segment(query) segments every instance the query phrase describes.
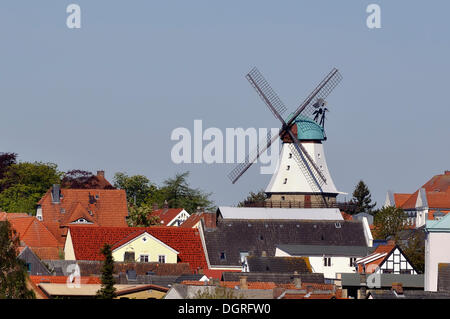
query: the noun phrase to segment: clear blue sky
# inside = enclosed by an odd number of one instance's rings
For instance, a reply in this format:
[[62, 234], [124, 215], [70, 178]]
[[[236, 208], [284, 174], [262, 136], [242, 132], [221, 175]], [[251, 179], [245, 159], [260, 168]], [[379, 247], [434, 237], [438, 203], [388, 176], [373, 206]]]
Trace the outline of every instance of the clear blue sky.
[[[376, 201], [381, 205], [388, 189], [400, 192], [412, 192], [434, 175], [450, 168], [450, 102], [448, 98], [450, 66], [450, 2], [446, 1], [187, 1], [129, 1], [45, 0], [37, 1], [3, 0], [0, 4], [0, 152], [18, 152], [20, 160], [54, 162], [61, 170], [82, 169], [95, 171], [103, 168], [111, 181], [115, 172], [123, 171], [129, 174], [144, 174], [157, 184], [178, 172], [191, 170], [191, 185], [213, 193], [212, 199], [219, 205], [234, 205], [251, 191], [265, 188], [271, 176], [260, 175], [258, 166], [252, 168], [233, 186], [225, 175], [235, 166], [230, 164], [210, 165], [202, 164], [174, 165], [170, 159], [172, 129], [180, 126], [192, 129], [194, 119], [202, 119], [204, 127], [278, 127], [277, 121], [262, 103], [243, 76], [255, 65], [268, 79], [290, 110], [294, 109], [333, 66], [339, 67], [344, 79], [330, 97], [325, 148], [329, 168], [337, 188], [351, 194], [360, 178], [367, 183]], [[66, 5], [73, 3], [81, 5], [82, 29], [72, 31], [66, 27]], [[374, 2], [381, 6], [382, 29], [369, 30], [366, 26], [366, 6]]]

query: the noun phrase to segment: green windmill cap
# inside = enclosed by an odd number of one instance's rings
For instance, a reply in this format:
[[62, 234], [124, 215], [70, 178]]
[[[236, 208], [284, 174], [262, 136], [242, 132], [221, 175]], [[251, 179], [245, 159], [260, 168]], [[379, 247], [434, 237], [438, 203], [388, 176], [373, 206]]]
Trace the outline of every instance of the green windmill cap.
[[[306, 116], [302, 115], [298, 115], [295, 121], [294, 121], [297, 126], [297, 138], [300, 140], [318, 140], [320, 141], [325, 140], [325, 136], [323, 127], [318, 124], [312, 119]], [[293, 116], [293, 112], [287, 117], [286, 122]]]

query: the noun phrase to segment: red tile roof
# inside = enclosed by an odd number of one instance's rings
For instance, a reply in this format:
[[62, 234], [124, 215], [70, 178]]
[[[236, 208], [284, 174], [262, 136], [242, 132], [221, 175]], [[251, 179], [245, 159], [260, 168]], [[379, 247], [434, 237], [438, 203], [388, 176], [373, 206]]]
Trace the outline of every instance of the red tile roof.
[[224, 270], [208, 269], [204, 269], [203, 272], [203, 274], [207, 276], [208, 278], [221, 279], [224, 272], [241, 272], [241, 270]]
[[215, 213], [205, 212], [201, 212], [199, 213], [195, 213], [191, 214], [187, 220], [180, 226], [182, 227], [191, 228], [193, 227], [202, 220], [203, 220], [204, 223], [206, 228], [215, 228], [216, 226], [216, 215]]
[[[450, 172], [446, 170], [444, 174], [442, 174], [433, 176], [432, 178], [420, 187], [425, 189], [427, 197], [428, 205], [431, 208], [450, 208]], [[404, 209], [414, 209], [415, 207], [419, 190], [418, 190], [412, 194], [402, 194], [398, 193], [394, 194], [394, 198], [396, 207], [400, 207]]]
[[151, 215], [158, 216], [160, 219], [161, 224], [165, 225], [169, 225], [173, 220], [183, 209], [184, 208], [161, 208], [163, 209], [154, 210], [151, 214]]
[[52, 203], [51, 189], [46, 193], [38, 203], [42, 209], [43, 222], [57, 222], [62, 226], [70, 224], [80, 218], [84, 218], [91, 222], [96, 226], [115, 227], [127, 227], [126, 218], [128, 214], [126, 195], [125, 190], [106, 189], [61, 189], [61, 193], [62, 197], [59, 203]]
[[44, 225], [44, 224], [32, 216], [27, 216], [29, 217], [14, 218], [10, 220], [11, 225], [17, 232], [21, 241], [25, 243], [36, 255], [42, 259], [59, 259], [59, 252], [62, 250], [63, 246], [55, 237]]
[[[362, 258], [376, 258], [371, 261], [365, 264], [366, 273], [371, 273], [375, 271], [377, 267], [381, 265], [384, 262], [391, 252], [396, 246], [394, 243], [390, 243], [386, 245], [380, 245], [372, 252], [374, 253]], [[358, 267], [358, 272], [363, 272], [363, 264], [359, 262]]]
[[344, 220], [353, 220], [353, 219], [352, 215], [349, 214], [342, 211], [341, 210], [341, 214]]
[[77, 260], [104, 260], [103, 255], [99, 252], [105, 243], [113, 245], [123, 241], [127, 237], [136, 235], [136, 233], [145, 231], [172, 248], [179, 252], [178, 257], [180, 262], [189, 263], [192, 270], [203, 269], [207, 269], [207, 264], [200, 237], [199, 230], [176, 227], [159, 226], [147, 227], [100, 227], [75, 225], [69, 227], [75, 255]]

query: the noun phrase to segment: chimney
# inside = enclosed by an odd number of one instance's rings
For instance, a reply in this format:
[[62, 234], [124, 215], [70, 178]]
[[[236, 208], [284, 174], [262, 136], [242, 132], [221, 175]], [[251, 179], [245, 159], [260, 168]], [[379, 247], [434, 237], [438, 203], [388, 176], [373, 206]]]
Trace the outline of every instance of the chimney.
[[239, 288], [243, 290], [248, 289], [247, 278], [247, 276], [240, 276], [240, 281]]
[[53, 184], [53, 186], [51, 192], [52, 199], [52, 203], [56, 203], [59, 204], [60, 202], [60, 193], [61, 195], [60, 189], [60, 185], [58, 184]]
[[296, 270], [294, 273], [294, 284], [297, 289], [301, 289], [302, 285], [301, 279], [300, 276]]
[[164, 208], [167, 209], [168, 207], [168, 203], [166, 199], [164, 202]]
[[104, 170], [101, 170], [97, 171], [97, 177], [103, 177], [104, 179], [105, 175], [105, 171]]
[[402, 283], [401, 283], [396, 282], [392, 283], [392, 287], [391, 290], [395, 292], [398, 295], [403, 295], [403, 290]]

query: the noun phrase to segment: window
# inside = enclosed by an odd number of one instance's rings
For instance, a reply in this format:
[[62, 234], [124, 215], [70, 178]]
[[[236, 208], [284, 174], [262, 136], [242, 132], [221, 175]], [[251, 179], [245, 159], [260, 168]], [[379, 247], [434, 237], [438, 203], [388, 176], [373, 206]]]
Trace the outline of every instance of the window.
[[220, 252], [220, 260], [225, 260], [226, 259], [226, 255], [225, 252]]
[[124, 261], [127, 262], [134, 262], [135, 260], [135, 253], [133, 252], [125, 252], [124, 255]]
[[324, 257], [324, 266], [326, 267], [330, 267], [331, 265], [331, 257]]
[[26, 266], [27, 272], [31, 272], [31, 263], [26, 263]]
[[284, 201], [285, 200], [285, 196], [281, 196], [281, 200]]
[[287, 165], [287, 170], [290, 170], [290, 165]]
[[149, 255], [140, 255], [140, 262], [146, 263], [149, 262]]
[[283, 184], [287, 184], [287, 178], [285, 178]]
[[411, 270], [402, 270], [401, 269], [400, 274], [411, 274]]
[[289, 158], [292, 158], [292, 153], [289, 153]]
[[355, 265], [356, 258], [352, 257], [348, 259], [350, 259], [350, 261], [349, 266], [352, 267], [356, 266]]
[[165, 263], [165, 255], [159, 255], [158, 260], [159, 263]]

